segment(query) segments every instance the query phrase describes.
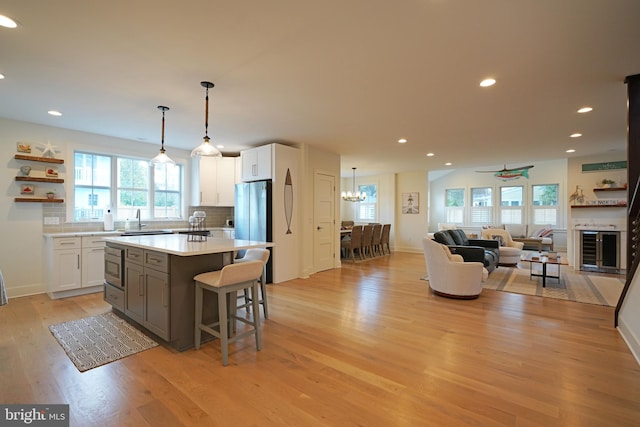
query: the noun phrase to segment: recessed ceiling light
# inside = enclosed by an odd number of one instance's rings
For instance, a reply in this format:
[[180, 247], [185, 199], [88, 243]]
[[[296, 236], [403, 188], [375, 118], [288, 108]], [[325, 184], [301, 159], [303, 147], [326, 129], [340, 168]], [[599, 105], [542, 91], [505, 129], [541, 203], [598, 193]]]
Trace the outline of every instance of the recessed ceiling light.
[[62, 116], [62, 113], [58, 111], [54, 110], [49, 110], [48, 113], [49, 114], [53, 116]]
[[496, 82], [496, 80], [492, 78], [488, 78], [482, 81], [481, 80], [480, 86], [483, 87], [488, 87], [494, 85]]
[[403, 144], [407, 142], [407, 139], [403, 138], [402, 138], [398, 140], [398, 144], [399, 143]]
[[582, 134], [580, 133], [574, 133], [569, 136], [572, 138], [577, 138], [582, 136]]
[[426, 156], [431, 157], [435, 156], [435, 154], [433, 153], [427, 153]]
[[591, 107], [582, 107], [576, 112], [581, 113], [585, 113], [590, 112], [594, 109]]
[[445, 163], [446, 166], [450, 166], [453, 164], [450, 162]]
[[223, 147], [224, 149], [224, 145], [220, 144], [215, 146], [217, 147], [216, 148], [222, 149]]
[[565, 151], [568, 153], [573, 153], [577, 150], [573, 149], [569, 149]]
[[0, 79], [4, 79], [6, 77], [2, 74], [0, 74]]
[[0, 26], [8, 28], [15, 28], [17, 27], [17, 23], [15, 21], [8, 17], [3, 15], [0, 15]]

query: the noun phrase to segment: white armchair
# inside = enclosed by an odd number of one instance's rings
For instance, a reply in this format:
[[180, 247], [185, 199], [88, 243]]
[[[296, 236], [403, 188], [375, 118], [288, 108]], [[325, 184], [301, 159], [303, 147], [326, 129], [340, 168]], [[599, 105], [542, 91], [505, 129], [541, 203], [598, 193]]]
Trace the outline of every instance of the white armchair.
[[454, 298], [465, 299], [477, 298], [480, 294], [482, 290], [482, 283], [488, 278], [488, 273], [481, 262], [464, 262], [460, 255], [452, 255], [448, 247], [424, 236], [423, 241], [424, 255], [427, 269], [429, 285], [432, 291], [437, 295]]
[[492, 239], [500, 241], [499, 252], [499, 265], [515, 265], [520, 261], [524, 243], [513, 241], [509, 232], [503, 229], [490, 228], [482, 230], [482, 238], [491, 240]]

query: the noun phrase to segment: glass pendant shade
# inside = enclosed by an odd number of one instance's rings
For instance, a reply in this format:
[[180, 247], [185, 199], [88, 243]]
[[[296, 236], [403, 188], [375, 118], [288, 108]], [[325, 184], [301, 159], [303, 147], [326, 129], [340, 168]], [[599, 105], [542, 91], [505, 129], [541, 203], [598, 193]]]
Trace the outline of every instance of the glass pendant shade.
[[355, 202], [361, 202], [366, 200], [366, 192], [355, 191], [355, 172], [356, 168], [354, 166], [353, 171], [353, 180], [352, 185], [353, 191], [346, 191], [341, 193], [341, 198], [346, 201]]
[[214, 87], [214, 83], [203, 81], [200, 85], [206, 88], [206, 95], [205, 99], [206, 103], [205, 110], [205, 135], [201, 144], [191, 151], [191, 157], [198, 157], [202, 156], [211, 157], [219, 157], [223, 155], [217, 148], [212, 145], [208, 136], [208, 126], [209, 104], [209, 99], [208, 92], [209, 88]]
[[162, 111], [162, 127], [161, 148], [159, 154], [154, 157], [151, 161], [151, 165], [160, 164], [176, 164], [166, 153], [164, 146], [164, 141], [165, 119], [165, 111], [169, 110], [169, 107], [161, 106], [156, 107]]

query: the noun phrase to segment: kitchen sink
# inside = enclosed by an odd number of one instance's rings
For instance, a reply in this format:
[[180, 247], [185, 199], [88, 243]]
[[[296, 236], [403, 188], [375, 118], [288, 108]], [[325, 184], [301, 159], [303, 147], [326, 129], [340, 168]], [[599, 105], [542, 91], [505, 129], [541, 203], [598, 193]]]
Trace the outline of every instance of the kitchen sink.
[[129, 230], [121, 234], [121, 236], [131, 236], [152, 235], [173, 234], [173, 230]]

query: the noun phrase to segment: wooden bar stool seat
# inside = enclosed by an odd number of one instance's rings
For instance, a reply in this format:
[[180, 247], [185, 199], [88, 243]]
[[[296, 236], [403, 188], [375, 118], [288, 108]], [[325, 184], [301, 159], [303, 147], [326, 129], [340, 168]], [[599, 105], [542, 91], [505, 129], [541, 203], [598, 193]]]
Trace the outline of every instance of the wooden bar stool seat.
[[[260, 326], [259, 305], [258, 298], [252, 298], [253, 313], [248, 319], [236, 316], [237, 294], [239, 290], [251, 289], [252, 295], [258, 295], [258, 279], [262, 274], [264, 265], [263, 261], [250, 261], [242, 263], [225, 265], [221, 270], [199, 274], [194, 277], [195, 285], [195, 333], [194, 346], [196, 350], [200, 348], [201, 338], [201, 333], [205, 332], [220, 339], [221, 344], [222, 362], [224, 366], [228, 366], [228, 344], [249, 335], [255, 335], [256, 349], [261, 351], [262, 341]], [[203, 324], [203, 294], [205, 290], [216, 293], [218, 302], [218, 321], [208, 324]], [[242, 322], [253, 328], [230, 337], [230, 319]]]

